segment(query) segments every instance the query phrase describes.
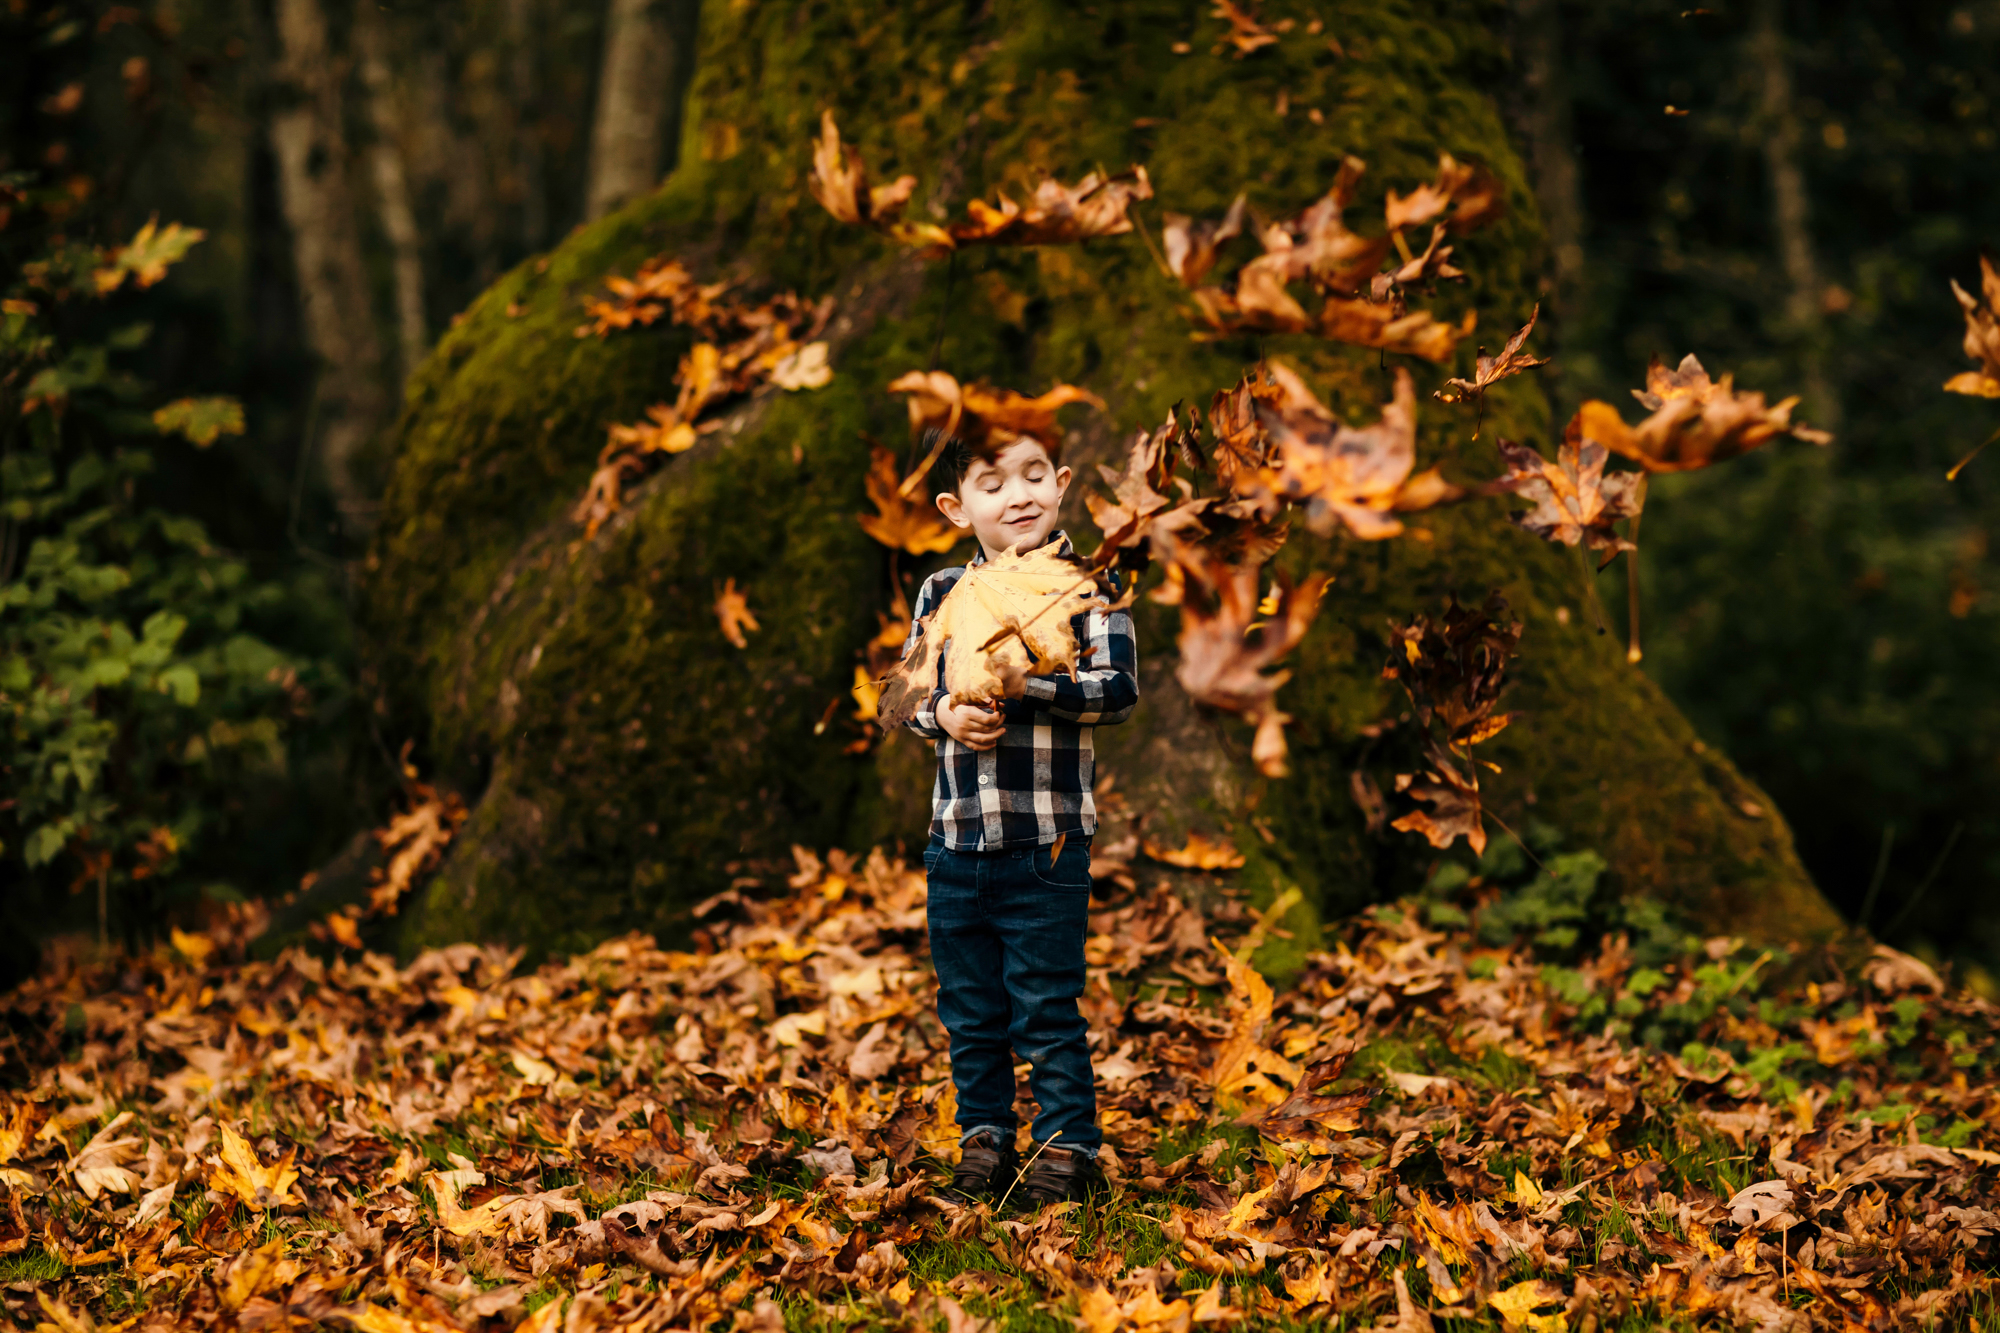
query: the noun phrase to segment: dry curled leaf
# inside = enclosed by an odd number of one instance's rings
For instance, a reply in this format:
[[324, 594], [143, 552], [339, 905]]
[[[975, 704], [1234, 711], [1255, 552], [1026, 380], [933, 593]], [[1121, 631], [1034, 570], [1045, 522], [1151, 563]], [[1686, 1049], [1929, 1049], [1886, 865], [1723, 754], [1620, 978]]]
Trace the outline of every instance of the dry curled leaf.
[[1705, 467], [1740, 455], [1782, 435], [1824, 446], [1832, 436], [1791, 420], [1797, 396], [1767, 406], [1763, 393], [1734, 391], [1732, 375], [1713, 382], [1695, 355], [1690, 354], [1671, 372], [1657, 356], [1648, 367], [1648, 389], [1633, 394], [1652, 413], [1635, 427], [1627, 424], [1614, 406], [1597, 399], [1585, 402], [1566, 428], [1567, 438], [1594, 440], [1652, 472], [1675, 472]]
[[1028, 553], [1012, 551], [966, 570], [940, 604], [918, 627], [918, 639], [883, 683], [877, 707], [879, 722], [885, 730], [905, 723], [943, 682], [955, 703], [972, 703], [1019, 697], [1027, 676], [1076, 671], [1078, 646], [1070, 618], [1098, 604], [1086, 566], [1051, 543]]
[[1279, 40], [1278, 35], [1260, 23], [1248, 9], [1232, 0], [1214, 0], [1212, 16], [1225, 20], [1229, 27], [1222, 40], [1233, 49], [1236, 58], [1240, 59]]
[[731, 576], [717, 591], [713, 609], [724, 637], [737, 648], [744, 649], [748, 647], [745, 631], [757, 632], [760, 628], [743, 592], [737, 589], [735, 579]]
[[1444, 481], [1436, 468], [1411, 477], [1415, 459], [1415, 393], [1409, 372], [1397, 369], [1393, 397], [1376, 424], [1356, 428], [1340, 423], [1290, 368], [1274, 364], [1269, 370], [1280, 392], [1276, 400], [1258, 400], [1255, 409], [1276, 451], [1279, 466], [1274, 489], [1284, 498], [1302, 504], [1313, 530], [1325, 534], [1342, 525], [1363, 540], [1380, 540], [1400, 534], [1404, 526], [1395, 513], [1427, 508], [1462, 496], [1464, 491]]
[[918, 182], [914, 175], [905, 175], [886, 185], [870, 187], [860, 153], [851, 145], [843, 144], [831, 110], [822, 111], [820, 138], [814, 142], [813, 167], [808, 186], [813, 196], [832, 216], [845, 223], [874, 228], [905, 244], [950, 246], [949, 236], [933, 224], [906, 221], [901, 216]]
[[1577, 441], [1574, 437], [1565, 439], [1558, 448], [1556, 463], [1551, 463], [1532, 448], [1503, 439], [1498, 444], [1509, 471], [1490, 486], [1496, 492], [1510, 492], [1532, 502], [1536, 508], [1510, 516], [1517, 525], [1551, 542], [1574, 546], [1580, 544], [1601, 552], [1600, 569], [1621, 552], [1637, 549], [1612, 526], [1620, 519], [1637, 519], [1645, 500], [1645, 473], [1629, 472], [1605, 473], [1608, 451], [1594, 440]]
[[1418, 616], [1405, 626], [1391, 625], [1392, 645], [1382, 676], [1398, 681], [1409, 695], [1419, 727], [1440, 727], [1440, 738], [1448, 746], [1474, 745], [1497, 735], [1513, 718], [1493, 713], [1506, 684], [1508, 665], [1517, 653], [1524, 626], [1511, 618], [1505, 597], [1496, 589], [1479, 608], [1467, 609], [1451, 598], [1441, 622], [1435, 624], [1426, 616]]
[[1963, 346], [1966, 355], [1979, 364], [1979, 370], [1962, 372], [1946, 382], [1943, 388], [1952, 392], [1989, 398], [2000, 398], [2000, 276], [1990, 256], [1981, 254], [1981, 297], [1976, 299], [1952, 279], [1952, 290], [1964, 313], [1967, 326]]
[[1476, 773], [1471, 765], [1435, 743], [1426, 743], [1425, 756], [1429, 768], [1417, 774], [1397, 774], [1396, 789], [1432, 807], [1429, 811], [1415, 810], [1392, 822], [1391, 828], [1423, 834], [1435, 848], [1449, 848], [1457, 837], [1464, 836], [1475, 854], [1483, 854], [1486, 842]]
[[944, 553], [958, 543], [962, 535], [927, 499], [906, 499], [898, 490], [900, 479], [892, 452], [878, 445], [871, 450], [871, 466], [865, 481], [867, 495], [876, 508], [876, 513], [856, 516], [866, 534], [890, 548], [916, 555]]
[[1490, 385], [1500, 380], [1549, 363], [1547, 358], [1537, 358], [1522, 350], [1539, 317], [1539, 307], [1537, 303], [1528, 322], [1508, 340], [1499, 356], [1490, 358], [1482, 350], [1477, 358], [1474, 377], [1470, 380], [1459, 377], [1448, 378], [1444, 387], [1433, 395], [1446, 403], [1461, 401], [1468, 397], [1480, 397]]

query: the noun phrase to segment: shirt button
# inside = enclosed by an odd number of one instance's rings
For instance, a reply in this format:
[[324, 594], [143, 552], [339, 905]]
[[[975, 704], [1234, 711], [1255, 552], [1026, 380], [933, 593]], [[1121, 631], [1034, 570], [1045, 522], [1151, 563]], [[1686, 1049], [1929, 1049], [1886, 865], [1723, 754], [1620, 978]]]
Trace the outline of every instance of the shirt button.
[[991, 776], [986, 774], [981, 774], [978, 780], [981, 786], [991, 785], [992, 780]]

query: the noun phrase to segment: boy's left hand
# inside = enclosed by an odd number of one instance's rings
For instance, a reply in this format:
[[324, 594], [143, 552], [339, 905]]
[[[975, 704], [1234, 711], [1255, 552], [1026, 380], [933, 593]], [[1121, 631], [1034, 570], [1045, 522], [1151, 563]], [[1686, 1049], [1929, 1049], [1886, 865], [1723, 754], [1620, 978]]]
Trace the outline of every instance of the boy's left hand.
[[1005, 732], [1005, 722], [1000, 710], [989, 704], [971, 703], [959, 705], [948, 698], [939, 704], [936, 715], [940, 726], [954, 739], [976, 752], [994, 748]]

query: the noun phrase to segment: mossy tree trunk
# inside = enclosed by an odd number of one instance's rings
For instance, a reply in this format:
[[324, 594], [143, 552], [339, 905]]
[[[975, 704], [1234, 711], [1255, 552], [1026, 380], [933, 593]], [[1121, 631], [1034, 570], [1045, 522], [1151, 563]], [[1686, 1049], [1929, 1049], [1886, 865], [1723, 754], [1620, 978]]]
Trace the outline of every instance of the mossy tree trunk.
[[[1279, 42], [1239, 60], [1217, 47], [1224, 25], [1187, 3], [706, 5], [681, 167], [667, 185], [500, 280], [445, 337], [410, 387], [366, 583], [372, 690], [385, 735], [417, 737], [436, 772], [475, 801], [443, 874], [408, 912], [407, 941], [500, 936], [561, 950], [629, 926], [675, 932], [699, 898], [784, 860], [789, 844], [850, 847], [923, 838], [931, 754], [910, 736], [850, 755], [851, 723], [814, 727], [847, 686], [889, 592], [889, 557], [857, 527], [870, 436], [900, 445], [905, 425], [887, 381], [927, 362], [942, 330], [940, 369], [1034, 392], [1062, 380], [1092, 387], [1109, 407], [1072, 437], [1081, 481], [1177, 401], [1203, 402], [1263, 354], [1288, 360], [1343, 412], [1372, 419], [1389, 379], [1376, 354], [1292, 338], [1198, 343], [1138, 236], [1067, 248], [973, 252], [929, 265], [830, 220], [807, 195], [808, 139], [827, 106], [882, 180], [907, 170], [921, 177], [915, 208], [959, 209], [974, 194], [1143, 161], [1165, 210], [1218, 215], [1240, 188], [1271, 213], [1289, 213], [1324, 192], [1343, 153], [1365, 157], [1373, 196], [1429, 178], [1440, 150], [1486, 163], [1509, 185], [1509, 216], [1459, 250], [1472, 281], [1439, 298], [1448, 313], [1473, 306], [1491, 342], [1526, 319], [1541, 259], [1535, 208], [1490, 92], [1507, 73], [1496, 39], [1505, 6], [1440, 0], [1263, 6], [1263, 21], [1297, 20]], [[1257, 893], [1302, 889], [1301, 926], [1412, 884], [1435, 855], [1414, 835], [1368, 833], [1347, 778], [1369, 745], [1360, 729], [1401, 708], [1379, 676], [1386, 622], [1501, 587], [1527, 627], [1513, 706], [1527, 713], [1492, 749], [1491, 806], [1514, 826], [1534, 818], [1608, 859], [1622, 891], [1666, 899], [1708, 929], [1822, 935], [1839, 924], [1802, 872], [1781, 819], [1593, 625], [1573, 558], [1509, 526], [1497, 500], [1423, 516], [1422, 532], [1378, 546], [1295, 537], [1280, 560], [1338, 574], [1280, 701], [1293, 716], [1294, 776], [1268, 784], [1254, 773], [1242, 725], [1200, 715], [1173, 686], [1171, 612], [1141, 614], [1145, 699], [1134, 721], [1101, 737], [1103, 762], [1150, 833], [1170, 840], [1192, 826], [1236, 839]], [[584, 296], [662, 251], [760, 288], [834, 296], [833, 383], [816, 393], [761, 394], [638, 487], [622, 513], [589, 542], [569, 518], [609, 425], [665, 397], [688, 335], [667, 327], [577, 339]], [[1464, 480], [1494, 475], [1493, 436], [1548, 440], [1546, 403], [1530, 378], [1493, 393], [1477, 444], [1465, 413], [1423, 400], [1421, 456]], [[710, 606], [725, 577], [744, 587], [763, 627], [740, 652], [722, 639]], [[1074, 493], [1066, 525], [1087, 545], [1096, 538]], [[1451, 371], [1413, 364], [1425, 392]]]

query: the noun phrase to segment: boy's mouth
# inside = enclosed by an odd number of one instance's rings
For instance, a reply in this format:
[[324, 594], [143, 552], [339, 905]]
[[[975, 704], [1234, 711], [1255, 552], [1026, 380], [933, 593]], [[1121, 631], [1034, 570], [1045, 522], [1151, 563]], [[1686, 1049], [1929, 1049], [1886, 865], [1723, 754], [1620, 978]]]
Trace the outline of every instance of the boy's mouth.
[[1003, 526], [1010, 529], [1029, 530], [1037, 523], [1043, 515], [1037, 514], [1031, 514], [1004, 521]]

